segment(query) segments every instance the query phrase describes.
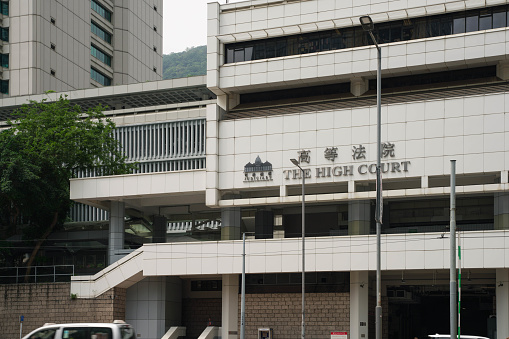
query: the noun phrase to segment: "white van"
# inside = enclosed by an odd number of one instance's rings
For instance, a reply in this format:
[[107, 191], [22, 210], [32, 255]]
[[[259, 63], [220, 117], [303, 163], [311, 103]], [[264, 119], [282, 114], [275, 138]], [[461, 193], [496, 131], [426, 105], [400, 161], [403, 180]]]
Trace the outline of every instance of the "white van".
[[48, 323], [27, 335], [22, 339], [135, 339], [136, 337], [133, 327], [121, 320], [116, 320], [112, 323], [82, 323], [60, 324]]
[[[465, 335], [461, 334], [460, 337], [460, 339], [491, 339], [486, 337], [473, 335]], [[451, 336], [446, 334], [435, 334], [433, 335], [427, 335], [431, 338], [438, 339], [450, 339]]]

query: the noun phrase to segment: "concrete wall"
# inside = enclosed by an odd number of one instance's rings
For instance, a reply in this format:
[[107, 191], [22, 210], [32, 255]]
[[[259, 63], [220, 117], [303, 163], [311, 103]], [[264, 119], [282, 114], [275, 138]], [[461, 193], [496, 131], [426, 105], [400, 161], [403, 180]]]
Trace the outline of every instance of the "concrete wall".
[[[274, 337], [280, 339], [292, 339], [300, 337], [301, 325], [301, 293], [271, 293], [267, 294], [246, 294], [246, 322], [245, 333], [247, 338], [256, 338], [258, 328], [272, 328]], [[306, 337], [317, 339], [322, 338], [330, 338], [330, 331], [345, 331], [350, 332], [350, 298], [349, 293], [306, 293]], [[240, 294], [239, 296], [239, 314], [240, 310]]]
[[48, 283], [44, 284], [32, 284], [0, 285], [0, 339], [19, 338], [20, 330], [19, 317], [24, 314], [23, 331], [23, 336], [47, 322], [60, 323], [83, 322], [112, 322], [116, 319], [124, 320], [125, 316], [125, 302], [126, 290], [121, 288], [113, 288], [94, 299], [71, 299], [70, 292], [70, 283]]

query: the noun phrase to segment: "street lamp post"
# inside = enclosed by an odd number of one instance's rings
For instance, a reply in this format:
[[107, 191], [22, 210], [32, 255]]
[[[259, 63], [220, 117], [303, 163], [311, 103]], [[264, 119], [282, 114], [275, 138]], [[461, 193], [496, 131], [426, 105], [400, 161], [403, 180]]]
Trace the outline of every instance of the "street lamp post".
[[304, 339], [305, 337], [305, 180], [306, 172], [302, 168], [299, 163], [296, 159], [290, 159], [292, 163], [296, 166], [301, 170], [302, 178], [302, 276], [301, 280], [302, 288], [302, 313], [301, 334], [301, 338]]
[[376, 286], [377, 302], [375, 310], [376, 335], [376, 339], [381, 339], [382, 327], [381, 285], [381, 230], [382, 208], [381, 185], [382, 181], [381, 176], [381, 50], [373, 33], [374, 28], [374, 24], [372, 20], [369, 16], [362, 16], [359, 19], [364, 30], [368, 32], [377, 50], [377, 155], [376, 178], [376, 211], [375, 215], [377, 243], [376, 250], [377, 265], [376, 278]]
[[243, 232], [243, 242], [242, 263], [242, 271], [241, 292], [241, 320], [240, 335], [240, 339], [244, 339], [245, 337], [245, 255], [246, 257], [245, 250], [245, 244], [246, 234], [252, 234], [255, 232]]

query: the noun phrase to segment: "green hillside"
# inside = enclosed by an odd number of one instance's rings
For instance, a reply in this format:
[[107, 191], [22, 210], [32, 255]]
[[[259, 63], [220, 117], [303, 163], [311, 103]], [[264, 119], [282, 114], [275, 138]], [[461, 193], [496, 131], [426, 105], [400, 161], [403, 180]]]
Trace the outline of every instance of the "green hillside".
[[163, 79], [170, 79], [194, 76], [202, 75], [206, 75], [206, 46], [190, 47], [183, 51], [184, 52], [172, 53], [168, 55], [163, 55]]

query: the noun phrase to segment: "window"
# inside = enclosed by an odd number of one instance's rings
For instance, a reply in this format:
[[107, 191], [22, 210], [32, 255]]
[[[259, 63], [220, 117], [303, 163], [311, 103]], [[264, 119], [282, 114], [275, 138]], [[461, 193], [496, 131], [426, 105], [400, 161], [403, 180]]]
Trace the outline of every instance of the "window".
[[[491, 7], [454, 13], [394, 21], [375, 24], [374, 32], [380, 44], [385, 43], [443, 36], [509, 26], [509, 6], [503, 6]], [[360, 27], [350, 27], [346, 28], [274, 38], [227, 44], [225, 48], [225, 63], [229, 63], [256, 60], [318, 52], [370, 45], [372, 42]]]
[[91, 8], [97, 13], [108, 21], [111, 22], [112, 14], [111, 12], [94, 0], [92, 0], [91, 3]]
[[[97, 338], [112, 339], [113, 335], [111, 328], [103, 327], [67, 327], [63, 329], [62, 338], [71, 339]], [[43, 338], [48, 338], [47, 336]]]
[[0, 27], [0, 39], [6, 42], [10, 41], [9, 40], [9, 28], [7, 27]]
[[111, 79], [102, 73], [95, 69], [96, 68], [91, 67], [91, 79], [92, 79], [104, 86], [110, 86], [111, 84]]
[[112, 57], [104, 52], [100, 49], [93, 45], [91, 45], [91, 55], [98, 59], [105, 64], [109, 66], [113, 65], [112, 64]]
[[0, 80], [0, 93], [4, 94], [8, 94], [9, 92], [9, 81], [7, 80]]
[[0, 56], [1, 67], [6, 68], [10, 67], [9, 66], [9, 54], [5, 54], [1, 53]]
[[91, 25], [91, 29], [92, 33], [96, 35], [103, 40], [111, 44], [112, 35], [104, 30], [100, 27], [94, 22], [92, 20]]
[[9, 15], [9, 2], [5, 1], [0, 1], [0, 13], [7, 16]]

